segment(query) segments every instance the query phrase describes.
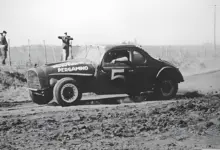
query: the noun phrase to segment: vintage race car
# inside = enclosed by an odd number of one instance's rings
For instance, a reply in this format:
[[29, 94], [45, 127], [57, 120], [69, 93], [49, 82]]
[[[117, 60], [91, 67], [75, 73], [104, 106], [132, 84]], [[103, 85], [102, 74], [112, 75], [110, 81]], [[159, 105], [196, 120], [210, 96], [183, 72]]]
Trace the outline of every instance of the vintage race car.
[[115, 46], [110, 46], [103, 48], [95, 49], [88, 51], [83, 57], [82, 55], [77, 58], [63, 62], [48, 64], [36, 68], [32, 68], [27, 71], [27, 80], [30, 96], [35, 103], [40, 104], [48, 104], [53, 98], [62, 106], [75, 105], [80, 101], [83, 93], [91, 92], [97, 94], [127, 94], [130, 96], [138, 96], [141, 92], [152, 91], [157, 98], [164, 99], [170, 99], [174, 97], [178, 90], [178, 83], [183, 82], [184, 81], [183, 77], [178, 68], [177, 68], [169, 62], [153, 58], [144, 50], [141, 47], [133, 45], [119, 45]]

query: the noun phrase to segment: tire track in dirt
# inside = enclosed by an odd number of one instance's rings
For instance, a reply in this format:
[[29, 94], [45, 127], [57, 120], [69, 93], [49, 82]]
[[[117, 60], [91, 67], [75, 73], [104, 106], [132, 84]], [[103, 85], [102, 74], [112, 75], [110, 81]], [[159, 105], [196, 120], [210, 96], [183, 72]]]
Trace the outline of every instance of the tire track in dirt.
[[219, 94], [220, 92], [220, 70], [216, 70], [212, 71], [200, 74], [197, 74], [185, 77], [185, 82], [181, 83], [179, 87], [180, 91], [180, 92], [184, 93], [185, 92], [199, 91], [199, 93], [206, 94]]
[[[85, 105], [65, 107], [57, 106], [50, 106], [36, 107], [31, 113], [23, 112], [23, 114], [18, 112], [9, 113], [0, 116], [0, 134], [1, 140], [0, 145], [0, 149], [35, 149], [44, 147], [46, 149], [73, 149], [83, 147], [87, 149], [97, 148], [120, 149], [133, 149], [138, 148], [142, 149], [151, 147], [151, 149], [180, 149], [205, 148], [210, 146], [215, 148], [219, 148], [219, 144], [214, 141], [220, 139], [218, 128], [220, 123], [216, 117], [220, 112], [219, 101], [220, 95], [216, 96], [204, 96], [190, 99], [182, 99], [166, 101], [153, 101], [138, 103], [134, 103], [115, 105], [92, 105]], [[206, 135], [212, 135], [211, 139]]]

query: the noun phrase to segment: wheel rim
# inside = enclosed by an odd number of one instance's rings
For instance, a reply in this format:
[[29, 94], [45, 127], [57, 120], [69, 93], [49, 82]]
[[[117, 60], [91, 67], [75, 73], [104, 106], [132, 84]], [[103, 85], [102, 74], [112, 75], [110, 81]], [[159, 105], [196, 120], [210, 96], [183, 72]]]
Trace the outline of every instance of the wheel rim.
[[164, 96], [168, 96], [172, 95], [172, 94], [174, 90], [174, 86], [172, 81], [170, 80], [166, 80], [162, 82], [161, 85], [161, 91], [163, 95]]
[[61, 89], [61, 97], [63, 100], [64, 101], [68, 103], [72, 103], [73, 102], [77, 99], [79, 92], [78, 93], [78, 88], [73, 84], [65, 84]]

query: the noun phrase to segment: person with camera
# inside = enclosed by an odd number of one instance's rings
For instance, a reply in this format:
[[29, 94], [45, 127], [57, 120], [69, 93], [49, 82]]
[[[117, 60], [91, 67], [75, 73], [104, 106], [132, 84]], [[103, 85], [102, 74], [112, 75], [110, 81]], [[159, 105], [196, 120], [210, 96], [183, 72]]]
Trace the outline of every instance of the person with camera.
[[69, 55], [69, 48], [71, 45], [70, 46], [70, 41], [74, 39], [66, 34], [68, 33], [66, 32], [65, 31], [64, 36], [58, 36], [58, 38], [62, 40], [62, 61], [66, 61], [68, 59]]

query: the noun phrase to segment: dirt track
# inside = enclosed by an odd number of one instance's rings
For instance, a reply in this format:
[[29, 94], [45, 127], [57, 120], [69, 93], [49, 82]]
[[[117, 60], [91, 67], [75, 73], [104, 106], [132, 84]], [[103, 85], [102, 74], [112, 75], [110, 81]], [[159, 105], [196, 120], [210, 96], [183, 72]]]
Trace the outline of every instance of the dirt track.
[[[191, 94], [185, 94], [187, 98], [178, 95], [176, 99], [169, 101], [150, 101], [139, 103], [133, 103], [127, 98], [117, 98], [117, 102], [123, 102], [123, 104], [100, 104], [100, 101], [85, 101], [84, 105], [67, 107], [54, 106], [40, 106], [32, 103], [25, 98], [16, 102], [4, 102], [0, 103], [0, 149], [91, 149], [180, 149], [185, 149], [220, 148], [220, 117], [220, 98], [219, 94], [220, 88], [220, 71], [216, 71], [200, 75], [191, 76], [186, 78], [186, 82], [180, 85], [180, 93], [184, 94], [185, 92], [197, 90], [207, 95]], [[98, 97], [86, 97], [90, 99]]]
[[201, 74], [198, 74], [191, 76], [184, 77], [186, 81], [181, 84], [180, 85], [180, 92], [185, 93], [183, 92], [195, 91], [199, 91], [200, 93], [207, 94], [216, 94], [220, 93], [220, 70], [217, 70], [213, 71]]

